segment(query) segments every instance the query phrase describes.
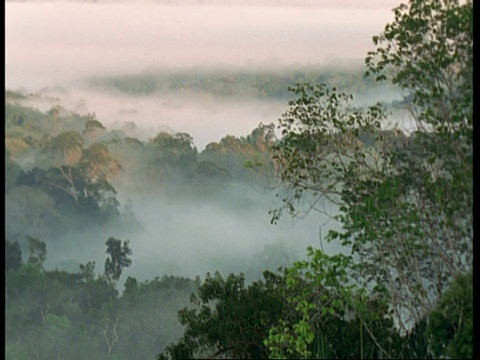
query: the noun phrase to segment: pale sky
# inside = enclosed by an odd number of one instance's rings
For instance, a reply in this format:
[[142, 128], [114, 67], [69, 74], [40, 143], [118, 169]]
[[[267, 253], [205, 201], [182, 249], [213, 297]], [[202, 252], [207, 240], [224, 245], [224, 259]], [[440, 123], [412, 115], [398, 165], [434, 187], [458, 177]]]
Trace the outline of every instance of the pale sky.
[[[77, 77], [106, 72], [139, 72], [149, 67], [211, 65], [219, 64], [239, 66], [264, 63], [279, 65], [322, 63], [326, 58], [362, 59], [372, 47], [371, 37], [382, 31], [385, 24], [393, 19], [392, 7], [398, 2], [391, 0], [287, 0], [274, 2], [289, 4], [314, 3], [319, 6], [198, 6], [194, 5], [178, 6], [162, 5], [149, 2], [107, 3], [50, 2], [44, 3], [7, 2], [6, 6], [6, 87], [39, 86], [48, 82], [60, 82]], [[248, 0], [203, 0], [203, 2], [220, 3], [250, 2]]]

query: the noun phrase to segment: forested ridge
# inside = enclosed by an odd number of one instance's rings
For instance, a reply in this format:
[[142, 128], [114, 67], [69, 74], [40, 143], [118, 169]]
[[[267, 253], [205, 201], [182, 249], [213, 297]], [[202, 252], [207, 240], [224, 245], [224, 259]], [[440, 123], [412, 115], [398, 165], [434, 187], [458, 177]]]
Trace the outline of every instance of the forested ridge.
[[[219, 96], [240, 96], [285, 99], [285, 110], [276, 124], [260, 124], [245, 137], [228, 135], [198, 151], [191, 134], [162, 132], [140, 139], [130, 127], [110, 129], [93, 113], [81, 115], [58, 104], [45, 112], [25, 104], [36, 95], [5, 91], [5, 350], [7, 359], [160, 359], [209, 358], [473, 358], [473, 28], [473, 2], [412, 0], [394, 9], [395, 18], [373, 41], [376, 49], [365, 55], [364, 77], [358, 77], [358, 71], [320, 74], [311, 70], [284, 75], [232, 72], [223, 73], [144, 75], [97, 79], [92, 84], [139, 95], [165, 91], [204, 92]], [[267, 249], [255, 264], [255, 275], [261, 267], [264, 275], [247, 281], [245, 274], [214, 272], [191, 278], [169, 274], [154, 274], [146, 281], [127, 275], [137, 252], [126, 235], [142, 227], [124, 194], [139, 194], [148, 198], [160, 192], [175, 199], [213, 199], [222, 202], [235, 183], [277, 193], [278, 205], [269, 212], [272, 225], [286, 217], [300, 218], [315, 211], [341, 224], [340, 228], [324, 232], [322, 242], [341, 245], [343, 251], [331, 255], [321, 248], [309, 247], [301, 261], [288, 262], [280, 249]], [[63, 247], [64, 237], [87, 229], [113, 233], [100, 240], [105, 246], [104, 263], [75, 263], [68, 269], [48, 269], [45, 265], [53, 246]], [[400, 88], [404, 96], [402, 101], [361, 106], [350, 93], [374, 88], [378, 84]], [[387, 127], [389, 118], [397, 108], [408, 114], [416, 128]], [[83, 245], [72, 239], [71, 243], [81, 251]]]
[[297, 83], [327, 83], [340, 89], [356, 93], [379, 85], [371, 78], [363, 78], [363, 67], [361, 63], [350, 64], [337, 59], [337, 63], [296, 67], [258, 67], [245, 69], [241, 67], [234, 69], [214, 67], [210, 69], [200, 68], [192, 68], [187, 71], [154, 69], [147, 70], [140, 74], [124, 76], [95, 77], [87, 81], [93, 86], [115, 90], [136, 95], [144, 95], [155, 93], [176, 92], [181, 93], [199, 92], [224, 97], [289, 100], [290, 95], [288, 88]]

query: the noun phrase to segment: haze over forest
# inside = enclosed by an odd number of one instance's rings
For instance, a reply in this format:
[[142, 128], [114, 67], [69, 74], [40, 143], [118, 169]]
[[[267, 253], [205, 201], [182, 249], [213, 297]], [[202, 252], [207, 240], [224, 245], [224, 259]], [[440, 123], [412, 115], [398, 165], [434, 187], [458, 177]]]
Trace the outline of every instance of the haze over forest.
[[[317, 7], [313, 9], [299, 6], [292, 8], [282, 6], [260, 7], [200, 6], [194, 3], [179, 7], [178, 3], [158, 4], [131, 2], [116, 5], [68, 2], [34, 4], [28, 3], [6, 4], [6, 88], [37, 95], [24, 102], [45, 112], [56, 104], [83, 115], [94, 112], [101, 122], [110, 128], [120, 128], [129, 123], [136, 126], [134, 135], [145, 140], [162, 130], [189, 133], [200, 152], [209, 142], [218, 141], [226, 135], [246, 136], [260, 123], [268, 124], [276, 121], [285, 109], [290, 95], [287, 90], [288, 82], [283, 86], [281, 96], [252, 93], [238, 86], [230, 96], [226, 89], [213, 90], [194, 87], [201, 80], [217, 74], [219, 81], [230, 80], [237, 73], [273, 73], [274, 77], [311, 68], [317, 71], [324, 66], [331, 71], [344, 61], [343, 72], [350, 72], [348, 65], [353, 62], [358, 82], [362, 74], [362, 57], [371, 43], [370, 36], [379, 31], [391, 15], [387, 3], [367, 9], [355, 6], [353, 11], [347, 7]], [[183, 89], [128, 92], [117, 86], [102, 87], [102, 79], [129, 77], [138, 81], [159, 77], [158, 83], [165, 84], [170, 73], [184, 75], [187, 86]], [[271, 237], [292, 238], [285, 235], [285, 229], [269, 226], [267, 207], [251, 209], [263, 215], [251, 217], [261, 221], [257, 226], [268, 229]], [[145, 238], [136, 251], [136, 263], [140, 264], [143, 251], [160, 257], [161, 250], [147, 247]], [[312, 220], [312, 227], [301, 244], [318, 242], [318, 227]], [[242, 242], [239, 238], [250, 239], [247, 231], [246, 237], [238, 233], [230, 244]], [[193, 241], [194, 234], [183, 234], [183, 242]], [[214, 242], [220, 244], [227, 232]], [[249, 246], [258, 249], [258, 240]], [[288, 248], [297, 242], [289, 241]], [[142, 205], [135, 204], [139, 212]]]
[[[356, 87], [359, 98], [366, 101], [376, 87], [363, 84], [362, 57], [371, 45], [371, 36], [380, 31], [391, 15], [391, 0], [373, 5], [325, 2], [325, 6], [304, 7], [308, 2], [286, 2], [280, 5], [259, 6], [235, 1], [220, 6], [214, 1], [205, 1], [206, 8], [197, 3], [159, 2], [86, 3], [80, 2], [7, 2], [6, 7], [6, 89], [29, 95], [20, 103], [46, 111], [56, 105], [83, 116], [92, 113], [110, 130], [128, 128], [131, 136], [147, 141], [160, 131], [189, 133], [198, 151], [202, 151], [209, 142], [217, 142], [227, 135], [246, 136], [260, 124], [274, 123], [285, 110], [290, 96], [287, 87], [293, 84], [296, 73], [304, 73], [304, 77], [319, 76]], [[277, 205], [273, 192], [242, 185], [247, 195], [229, 195], [228, 213], [212, 203], [159, 205], [151, 199], [134, 202], [135, 215], [146, 230], [140, 234], [117, 234], [131, 239], [135, 252], [132, 275], [148, 278], [159, 273], [176, 270], [183, 275], [193, 276], [217, 269], [216, 256], [238, 258], [238, 254], [246, 255], [262, 251], [264, 245], [281, 242], [289, 249], [295, 248], [294, 257], [303, 252], [306, 244], [318, 244], [319, 219], [306, 220], [299, 227], [286, 218], [277, 226], [270, 225], [268, 211]], [[81, 252], [71, 247], [76, 234], [70, 242], [58, 241], [47, 263], [51, 267], [76, 259], [94, 259], [102, 263], [104, 236], [82, 235], [81, 239], [96, 237], [94, 246], [85, 246]], [[271, 94], [249, 84], [257, 75], [279, 83]], [[136, 195], [117, 190], [121, 208]], [[249, 210], [238, 215], [238, 200], [251, 204]], [[392, 89], [385, 99], [390, 101], [399, 95]], [[207, 79], [218, 82], [213, 86], [205, 83]], [[190, 218], [188, 227], [180, 225]]]
[[[88, 298], [71, 305], [39, 305], [43, 312], [34, 320], [15, 321], [18, 302], [10, 306], [8, 353], [22, 356], [62, 353], [52, 339], [63, 338], [57, 329], [76, 329], [93, 348], [84, 349], [87, 355], [99, 353], [98, 360], [127, 354], [157, 355], [183, 333], [176, 315], [195, 287], [194, 277], [205, 278], [217, 271], [222, 275], [244, 273], [248, 284], [262, 277], [263, 270], [275, 271], [305, 257], [307, 247], [321, 248], [328, 255], [347, 253], [351, 247], [322, 241], [329, 230], [341, 230], [335, 198], [316, 201], [304, 194], [293, 218], [287, 211], [277, 219], [276, 210], [286, 206], [285, 198], [296, 195], [290, 184], [282, 182], [278, 163], [272, 157], [285, 134], [279, 122], [296, 96], [289, 89], [297, 84], [324, 84], [353, 95], [352, 109], [364, 109], [379, 102], [389, 111], [381, 130], [388, 135], [408, 134], [415, 125], [405, 109], [404, 94], [396, 87], [365, 76], [365, 55], [374, 48], [371, 37], [380, 33], [393, 18], [392, 8], [401, 2], [396, 0], [230, 0], [75, 1], [7, 0], [5, 4], [6, 173], [5, 190], [6, 247], [22, 257], [11, 267], [28, 275], [11, 274], [13, 281], [43, 284], [39, 278], [71, 277], [87, 289]], [[115, 270], [108, 270], [106, 258], [121, 243], [130, 260]], [[128, 338], [138, 331], [137, 349], [122, 350], [115, 330], [120, 318], [119, 332]], [[378, 145], [365, 134], [360, 143], [374, 148]], [[78, 330], [75, 325], [78, 319], [96, 330]], [[165, 308], [154, 308], [155, 296], [162, 299]], [[16, 289], [13, 295], [26, 299], [37, 295], [21, 295]], [[151, 333], [139, 324], [151, 323]], [[165, 327], [152, 322], [160, 317]], [[36, 337], [46, 327], [44, 337]], [[27, 266], [40, 265], [33, 271]]]

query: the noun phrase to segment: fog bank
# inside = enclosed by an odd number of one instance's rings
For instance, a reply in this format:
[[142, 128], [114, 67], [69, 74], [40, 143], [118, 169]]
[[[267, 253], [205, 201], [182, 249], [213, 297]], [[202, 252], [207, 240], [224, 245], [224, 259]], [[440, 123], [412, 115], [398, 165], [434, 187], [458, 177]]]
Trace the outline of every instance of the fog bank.
[[137, 72], [152, 66], [180, 67], [198, 65], [227, 65], [266, 64], [273, 65], [322, 63], [325, 59], [333, 56], [340, 59], [362, 59], [372, 47], [371, 37], [381, 31], [386, 22], [392, 18], [390, 7], [360, 8], [323, 7], [253, 6], [178, 6], [148, 3], [77, 3], [65, 2], [43, 3], [25, 3], [7, 2], [5, 6], [6, 14], [6, 87], [13, 90], [22, 87], [34, 90], [47, 86], [69, 82], [84, 76], [114, 73]]

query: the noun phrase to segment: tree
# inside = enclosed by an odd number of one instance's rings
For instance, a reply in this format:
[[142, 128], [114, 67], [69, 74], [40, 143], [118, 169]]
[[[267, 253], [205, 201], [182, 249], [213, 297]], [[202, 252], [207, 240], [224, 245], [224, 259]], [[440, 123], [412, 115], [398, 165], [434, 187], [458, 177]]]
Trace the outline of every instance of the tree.
[[87, 283], [90, 282], [94, 281], [95, 275], [94, 268], [95, 270], [95, 261], [90, 261], [85, 264], [85, 265], [82, 264], [78, 267], [80, 267], [80, 272], [81, 276]]
[[416, 124], [412, 145], [391, 155], [391, 160], [396, 162], [397, 171], [409, 185], [403, 190], [411, 195], [396, 206], [409, 205], [414, 207], [416, 211], [408, 211], [415, 219], [415, 230], [422, 234], [411, 243], [426, 249], [424, 267], [416, 267], [430, 286], [424, 288], [433, 298], [424, 310], [430, 311], [457, 274], [470, 272], [472, 262], [473, 230], [473, 99], [472, 95], [473, 81], [473, 3], [469, 0], [461, 3], [457, 0], [429, 1], [411, 0], [408, 5], [403, 4], [394, 9], [395, 21], [387, 25], [381, 35], [373, 39], [378, 48], [366, 57], [367, 69], [380, 80], [390, 80], [401, 87], [409, 98], [407, 107]]
[[27, 236], [29, 250], [30, 254], [28, 259], [28, 263], [41, 267], [43, 267], [43, 263], [45, 262], [47, 253], [46, 246], [45, 242], [36, 238], [29, 236]]
[[75, 171], [75, 165], [81, 160], [84, 143], [83, 138], [79, 132], [75, 130], [68, 131], [63, 132], [50, 140], [44, 150], [45, 153], [53, 158], [53, 164], [50, 173], [55, 172], [61, 175], [61, 181], [56, 181], [53, 186], [69, 195], [78, 203], [78, 192], [74, 173]]
[[241, 359], [248, 358], [267, 358], [268, 350], [262, 341], [267, 336], [269, 328], [281, 317], [284, 301], [279, 290], [281, 286], [280, 277], [274, 274], [265, 272], [265, 281], [258, 281], [246, 286], [244, 276], [231, 274], [225, 280], [218, 272], [212, 277], [209, 273], [202, 284], [197, 278], [197, 295], [192, 295], [191, 300], [194, 307], [191, 309], [185, 308], [178, 313], [180, 322], [186, 327], [182, 338], [177, 342], [167, 347], [164, 352], [158, 355], [158, 359], [174, 359], [191, 358], [196, 356], [209, 358], [224, 357], [224, 356]]
[[97, 134], [100, 133], [106, 129], [101, 122], [96, 119], [96, 115], [94, 114], [90, 115], [90, 113], [87, 117], [87, 121], [85, 123], [85, 127], [83, 131], [83, 135], [85, 136], [89, 143], [89, 144], [93, 144], [96, 142], [97, 138]]
[[279, 121], [283, 137], [277, 146], [275, 158], [279, 164], [282, 180], [293, 188], [292, 195], [284, 197], [284, 207], [272, 213], [274, 222], [284, 210], [295, 216], [312, 209], [322, 211], [325, 202], [338, 205], [339, 213], [334, 217], [342, 226], [341, 231], [330, 231], [326, 240], [340, 242], [349, 251], [358, 265], [351, 274], [352, 279], [370, 292], [379, 285], [384, 285], [390, 299], [389, 307], [394, 311], [395, 324], [404, 334], [427, 318], [455, 278], [471, 271], [473, 238], [473, 118], [472, 77], [473, 61], [472, 2], [411, 0], [408, 5], [401, 5], [395, 9], [395, 21], [386, 26], [384, 32], [373, 40], [378, 47], [365, 58], [369, 74], [374, 74], [379, 81], [390, 80], [405, 91], [405, 102], [416, 125], [413, 130], [384, 128], [384, 113], [378, 105], [365, 110], [354, 109], [349, 102], [350, 97], [324, 85], [299, 85], [291, 88], [298, 98], [289, 103], [290, 107]]
[[99, 143], [95, 143], [82, 151], [82, 156], [79, 162], [79, 167], [82, 171], [90, 183], [95, 183], [99, 180], [103, 179], [107, 179], [111, 176], [117, 174], [121, 169], [120, 164], [114, 159], [109, 150], [104, 144]]
[[377, 80], [389, 80], [402, 88], [410, 99], [407, 106], [420, 129], [430, 129], [440, 136], [461, 136], [471, 141], [472, 113], [473, 63], [473, 1], [446, 0], [434, 1], [410, 0], [408, 4], [402, 4], [394, 9], [395, 19], [393, 23], [387, 24], [381, 35], [373, 37], [373, 41], [377, 48], [366, 56], [367, 74], [374, 74]]
[[55, 120], [58, 120], [60, 114], [62, 110], [64, 110], [63, 108], [57, 105], [49, 109], [46, 113], [47, 116], [51, 117]]
[[[275, 222], [285, 209], [291, 215], [298, 216], [313, 209], [323, 211], [325, 201], [341, 206], [342, 189], [353, 175], [358, 175], [361, 180], [368, 172], [377, 171], [382, 159], [381, 148], [368, 146], [361, 138], [371, 135], [375, 138], [381, 122], [385, 118], [384, 109], [378, 105], [372, 106], [366, 110], [352, 108], [351, 103], [353, 96], [343, 93], [338, 93], [336, 89], [323, 85], [298, 84], [289, 90], [298, 97], [288, 103], [290, 107], [281, 117], [278, 126], [283, 136], [274, 147], [273, 158], [277, 163], [281, 180], [293, 189], [293, 194], [283, 198], [284, 206], [273, 212], [273, 222]], [[355, 170], [366, 174], [352, 174]]]
[[45, 171], [35, 168], [19, 177], [18, 182], [40, 187], [54, 199], [57, 208], [67, 208], [72, 211], [80, 211], [92, 215], [97, 220], [104, 220], [118, 213], [118, 202], [115, 197], [116, 191], [109, 181], [110, 177], [118, 173], [121, 169], [120, 164], [114, 159], [106, 145], [97, 142], [87, 148], [83, 148], [83, 140], [77, 131], [69, 131], [60, 134], [52, 140], [47, 148], [54, 155], [55, 163]]
[[184, 133], [170, 134], [165, 132], [161, 132], [148, 142], [150, 161], [150, 167], [148, 176], [168, 183], [176, 180], [183, 181], [193, 174], [197, 165], [197, 150], [193, 143], [193, 138], [188, 134]]
[[330, 256], [310, 247], [308, 251], [308, 259], [297, 262], [285, 271], [285, 290], [282, 294], [288, 310], [283, 313], [279, 320], [269, 331], [269, 336], [264, 341], [270, 352], [270, 358], [393, 358], [399, 356], [400, 337], [394, 326], [392, 317], [388, 310], [388, 297], [384, 287], [379, 286], [369, 291], [351, 281], [351, 273], [356, 269], [351, 256], [340, 254]]
[[123, 140], [115, 143], [111, 142], [108, 144], [108, 148], [112, 156], [121, 166], [121, 176], [115, 176], [115, 184], [123, 189], [131, 188], [135, 191], [149, 191], [148, 187], [148, 183], [145, 183], [146, 169], [148, 166], [148, 153], [146, 145], [141, 141], [136, 138], [126, 137]]
[[49, 153], [53, 158], [54, 166], [59, 167], [63, 165], [72, 166], [80, 160], [84, 143], [82, 136], [78, 131], [74, 130], [66, 131], [54, 137], [49, 141], [45, 148], [45, 152]]
[[202, 186], [202, 190], [205, 190], [205, 188], [210, 187], [217, 189], [232, 180], [232, 175], [226, 169], [221, 167], [215, 163], [211, 161], [201, 161], [198, 165], [195, 171], [195, 183]]
[[110, 237], [106, 243], [107, 248], [106, 252], [109, 256], [107, 258], [105, 262], [105, 269], [104, 273], [106, 277], [109, 281], [114, 283], [119, 280], [123, 269], [131, 265], [132, 261], [129, 257], [133, 253], [129, 246], [129, 241], [124, 241], [123, 245], [121, 240]]
[[251, 144], [257, 149], [261, 152], [265, 152], [273, 145], [276, 140], [275, 130], [275, 126], [273, 123], [266, 125], [260, 123], [258, 127], [253, 130], [251, 134], [247, 136], [247, 141]]
[[238, 138], [232, 135], [228, 135], [221, 139], [219, 143], [209, 143], [200, 155], [200, 160], [213, 162], [229, 171], [233, 178], [255, 184], [260, 181], [263, 190], [270, 185], [267, 181], [271, 181], [276, 170], [275, 164], [271, 159], [271, 153], [272, 147], [276, 140], [274, 124], [265, 125], [260, 123], [251, 133], [245, 137]]

